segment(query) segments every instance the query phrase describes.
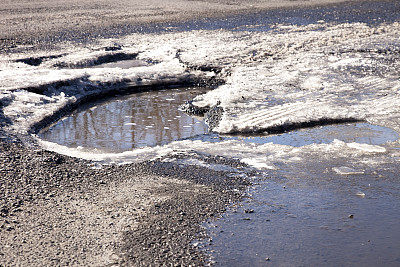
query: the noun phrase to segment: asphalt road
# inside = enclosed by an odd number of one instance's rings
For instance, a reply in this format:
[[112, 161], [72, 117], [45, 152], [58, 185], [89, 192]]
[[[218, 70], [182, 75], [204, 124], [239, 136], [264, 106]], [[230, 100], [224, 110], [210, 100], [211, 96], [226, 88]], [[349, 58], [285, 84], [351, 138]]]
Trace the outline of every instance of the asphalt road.
[[135, 31], [141, 31], [148, 24], [173, 22], [214, 17], [223, 17], [235, 14], [251, 13], [278, 8], [296, 8], [358, 1], [332, 0], [251, 0], [242, 1], [216, 0], [173, 0], [157, 1], [153, 0], [143, 1], [134, 0], [114, 1], [98, 0], [94, 1], [84, 0], [80, 1], [70, 0], [43, 1], [39, 0], [22, 0], [10, 1], [2, 0], [0, 6], [0, 51], [21, 44], [35, 46], [57, 42], [61, 40], [86, 41], [94, 40], [100, 36], [105, 36], [126, 34]]

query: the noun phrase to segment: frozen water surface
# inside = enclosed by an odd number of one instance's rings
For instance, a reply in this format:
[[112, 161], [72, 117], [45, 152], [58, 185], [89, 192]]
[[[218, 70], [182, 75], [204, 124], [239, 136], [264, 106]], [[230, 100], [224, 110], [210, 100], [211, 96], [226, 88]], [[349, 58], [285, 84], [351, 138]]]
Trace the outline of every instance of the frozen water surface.
[[199, 140], [211, 142], [218, 142], [228, 140], [236, 140], [248, 143], [262, 144], [271, 143], [298, 147], [313, 144], [327, 144], [332, 142], [336, 139], [349, 143], [353, 142], [362, 144], [379, 145], [388, 142], [395, 141], [399, 138], [399, 134], [395, 131], [389, 128], [373, 125], [366, 123], [348, 123], [306, 128], [300, 130], [296, 130], [281, 134], [254, 134], [246, 136], [238, 136], [220, 135], [213, 133], [193, 138], [195, 140]]

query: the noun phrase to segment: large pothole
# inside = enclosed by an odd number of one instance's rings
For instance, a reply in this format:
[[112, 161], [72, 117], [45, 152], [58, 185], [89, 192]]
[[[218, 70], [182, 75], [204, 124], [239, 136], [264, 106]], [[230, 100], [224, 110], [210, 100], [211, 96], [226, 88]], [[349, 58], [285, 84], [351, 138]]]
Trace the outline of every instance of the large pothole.
[[84, 105], [68, 116], [40, 131], [38, 135], [44, 140], [60, 144], [72, 148], [82, 147], [92, 149], [94, 148], [106, 152], [122, 152], [145, 146], [163, 145], [175, 140], [188, 138], [207, 133], [209, 129], [200, 117], [193, 117], [178, 109], [181, 104], [199, 94], [204, 93], [210, 89], [199, 87], [189, 87], [146, 92], [114, 97], [114, 98]]
[[188, 87], [182, 88], [168, 89], [116, 96], [110, 99], [90, 103], [82, 106], [70, 115], [43, 129], [38, 134], [41, 139], [52, 142], [71, 148], [95, 149], [101, 152], [119, 152], [130, 151], [137, 148], [148, 146], [164, 145], [173, 141], [185, 139], [200, 140], [206, 142], [219, 142], [229, 140], [236, 140], [246, 143], [264, 144], [269, 143], [299, 147], [304, 145], [330, 143], [337, 139], [349, 143], [353, 142], [374, 145], [378, 145], [397, 140], [400, 136], [397, 132], [389, 128], [373, 125], [366, 122], [342, 123], [313, 127], [304, 128], [280, 134], [234, 135], [223, 135], [216, 133], [210, 133], [207, 125], [201, 117], [190, 116], [179, 108], [182, 104], [198, 95], [206, 92], [211, 89], [200, 87]]

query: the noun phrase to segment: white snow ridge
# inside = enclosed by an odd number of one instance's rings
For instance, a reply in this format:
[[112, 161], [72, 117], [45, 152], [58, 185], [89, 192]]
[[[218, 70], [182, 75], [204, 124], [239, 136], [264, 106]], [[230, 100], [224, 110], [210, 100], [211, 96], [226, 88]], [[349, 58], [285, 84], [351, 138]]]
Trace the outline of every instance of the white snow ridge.
[[[400, 67], [400, 26], [398, 22], [373, 26], [360, 23], [342, 24], [324, 24], [301, 26], [275, 25], [274, 31], [256, 32], [215, 30], [209, 31], [202, 30], [178, 33], [134, 34], [118, 39], [100, 41], [96, 46], [65, 49], [61, 51], [37, 52], [32, 57], [40, 56], [43, 60], [37, 67], [20, 60], [28, 55], [11, 54], [0, 56], [0, 100], [4, 105], [3, 112], [12, 122], [8, 130], [27, 134], [36, 125], [60, 111], [93, 97], [98, 97], [110, 91], [122, 90], [127, 87], [151, 86], [209, 80], [215, 78], [226, 80], [225, 84], [210, 92], [195, 99], [193, 103], [199, 106], [214, 106], [218, 101], [225, 111], [215, 131], [222, 133], [248, 133], [268, 131], [278, 131], [333, 122], [350, 121], [365, 121], [399, 131], [400, 83], [399, 77]], [[260, 168], [273, 169], [275, 161], [288, 161], [302, 154], [327, 149], [329, 145], [312, 145], [301, 148], [271, 144], [254, 145], [235, 140], [214, 144], [206, 142], [185, 140], [171, 143], [161, 148], [147, 148], [115, 155], [101, 155], [78, 153], [79, 156], [100, 160], [126, 162], [148, 157], [137, 156], [142, 153], [156, 157], [175, 150], [191, 149], [235, 157]], [[385, 153], [385, 147], [367, 147], [357, 144], [344, 145], [338, 141], [331, 144], [331, 149], [335, 150], [338, 146], [349, 153]], [[122, 49], [116, 51], [108, 51], [102, 48], [109, 46], [110, 42], [117, 42]], [[120, 58], [130, 60], [129, 64], [107, 64]], [[210, 71], [201, 71], [200, 66], [208, 66]], [[63, 153], [77, 155], [64, 149]], [[213, 71], [213, 66], [221, 71]]]

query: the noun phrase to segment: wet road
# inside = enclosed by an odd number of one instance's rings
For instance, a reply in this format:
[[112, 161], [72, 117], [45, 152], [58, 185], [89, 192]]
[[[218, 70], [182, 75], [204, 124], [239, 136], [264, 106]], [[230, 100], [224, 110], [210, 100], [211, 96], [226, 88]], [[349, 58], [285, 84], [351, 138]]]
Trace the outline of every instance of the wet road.
[[[274, 22], [283, 22], [294, 19], [297, 23], [307, 23], [316, 18], [320, 19], [333, 20], [354, 19], [355, 15], [363, 20], [374, 21], [370, 14], [375, 16], [374, 5], [385, 5], [385, 2], [397, 2], [395, 1], [355, 1], [333, 0], [261, 1], [257, 0], [243, 1], [212, 0], [204, 1], [186, 1], [182, 0], [154, 1], [124, 1], [112, 2], [103, 0], [91, 1], [21, 1], [2, 1], [0, 11], [0, 51], [12, 52], [16, 47], [35, 49], [46, 47], [53, 48], [61, 41], [88, 42], [101, 38], [116, 37], [135, 32], [141, 32], [222, 28], [233, 28], [243, 26], [244, 20], [248, 24], [254, 25], [268, 17], [267, 21]], [[334, 6], [343, 2], [348, 2], [344, 8], [339, 7], [335, 12], [331, 12], [322, 6]], [[388, 18], [388, 13], [380, 13], [378, 20]], [[308, 10], [312, 6], [320, 8]]]
[[[227, 189], [241, 188], [246, 183], [239, 179], [233, 185], [228, 174], [197, 167], [183, 168], [178, 164], [159, 162], [145, 166], [129, 165], [108, 167], [97, 172], [94, 164], [44, 151], [4, 142], [1, 149], [2, 193], [2, 215], [1, 228], [5, 244], [2, 253], [10, 264], [20, 260], [23, 251], [26, 262], [33, 261], [41, 262], [39, 255], [55, 254], [62, 250], [67, 256], [53, 257], [60, 263], [70, 263], [70, 257], [82, 265], [99, 262], [88, 258], [86, 249], [97, 256], [98, 246], [90, 240], [102, 240], [111, 248], [120, 249], [121, 256], [107, 255], [107, 263], [141, 262], [148, 265], [156, 257], [159, 265], [168, 263], [200, 265], [206, 261], [204, 255], [197, 254], [189, 244], [198, 229], [198, 223], [223, 211], [224, 205], [235, 199]], [[236, 216], [234, 211], [226, 215], [241, 221], [236, 225], [230, 220], [217, 223], [223, 232], [237, 234], [234, 239], [226, 239], [223, 234], [213, 239], [215, 255], [220, 253], [222, 258], [216, 260], [222, 265], [267, 262], [277, 265], [305, 263], [312, 265], [330, 260], [335, 264], [335, 260], [345, 249], [347, 253], [339, 263], [354, 265], [368, 262], [369, 256], [377, 259], [371, 263], [378, 265], [382, 256], [387, 264], [397, 264], [396, 235], [388, 235], [386, 230], [396, 233], [398, 216], [387, 216], [397, 211], [398, 195], [396, 174], [392, 167], [396, 160], [377, 167], [369, 166], [370, 155], [348, 161], [347, 155], [332, 157], [328, 153], [323, 163], [319, 153], [314, 153], [305, 161], [280, 166], [282, 171], [269, 173], [276, 180], [260, 180], [261, 189], [251, 193], [262, 205], [252, 202]], [[47, 46], [56, 46], [61, 39], [88, 43], [102, 37], [114, 37], [137, 31], [156, 31], [162, 25], [162, 31], [213, 28], [268, 30], [268, 25], [274, 21], [304, 24], [322, 19], [326, 21], [365, 21], [369, 23], [391, 21], [399, 14], [397, 1], [369, 2], [331, 9], [274, 10], [269, 13], [261, 5], [251, 17], [247, 6], [246, 16], [236, 15], [230, 20], [213, 18], [179, 23], [194, 14], [213, 17], [221, 10], [234, 13], [250, 2], [228, 5], [230, 1], [206, 1], [203, 6], [209, 8], [209, 3], [220, 5], [219, 9], [213, 6], [214, 13], [208, 10], [197, 13], [176, 12], [175, 6], [137, 9], [135, 18], [131, 18], [132, 5], [122, 12], [120, 7], [103, 2], [87, 5], [85, 1], [65, 8], [61, 2], [53, 2], [52, 6], [31, 6], [26, 2], [14, 2], [2, 6], [2, 51], [15, 52]], [[344, 170], [345, 164], [361, 168], [368, 177], [360, 182], [359, 176], [342, 176], [333, 170]], [[126, 196], [137, 194], [139, 200], [113, 201], [126, 186], [126, 176], [130, 182]], [[187, 157], [219, 164], [225, 163], [221, 157], [210, 158], [194, 154]], [[42, 214], [47, 224], [36, 227], [35, 217], [29, 214]], [[116, 234], [123, 234], [124, 246], [106, 238]], [[256, 240], [249, 238], [249, 233], [264, 233], [268, 238]], [[80, 235], [82, 229], [94, 231], [87, 238]], [[333, 245], [344, 241], [350, 245], [332, 249]], [[384, 225], [379, 224], [380, 220], [371, 221], [377, 216], [386, 218]], [[194, 182], [194, 184], [174, 183], [175, 179]], [[243, 167], [234, 161], [227, 164], [233, 168]], [[135, 207], [131, 214], [126, 213], [126, 205]], [[120, 225], [132, 227], [130, 231], [121, 231]], [[288, 252], [299, 253], [298, 257], [288, 258]], [[165, 24], [148, 25], [155, 22], [174, 21]], [[388, 146], [392, 156], [397, 148]], [[333, 237], [328, 241], [321, 239], [323, 235]], [[62, 249], [54, 244], [70, 244]], [[383, 8], [389, 3], [393, 5], [392, 10]], [[70, 223], [71, 228], [56, 228]], [[271, 21], [265, 20], [266, 14], [271, 14]], [[384, 190], [387, 185], [394, 190], [388, 192]], [[90, 244], [82, 247], [81, 239]], [[99, 184], [107, 188], [103, 191], [99, 190]], [[69, 183], [71, 174], [76, 183]], [[365, 198], [358, 194], [358, 190], [365, 193]], [[244, 245], [242, 241], [247, 239], [251, 244]], [[303, 1], [289, 1], [301, 5]], [[147, 215], [139, 217], [141, 210]], [[28, 231], [34, 238], [27, 238]], [[262, 225], [259, 220], [264, 222], [272, 224]], [[171, 197], [166, 201], [160, 197]], [[66, 222], [64, 214], [71, 220]], [[76, 251], [77, 245], [83, 251]], [[160, 177], [168, 177], [167, 182]], [[353, 187], [345, 187], [350, 182]], [[74, 194], [66, 194], [70, 189]], [[385, 154], [378, 159], [383, 161]], [[220, 182], [222, 186], [213, 187]], [[136, 221], [131, 225], [129, 219]], [[368, 183], [374, 186], [368, 189]], [[99, 234], [99, 229], [106, 231]]]

